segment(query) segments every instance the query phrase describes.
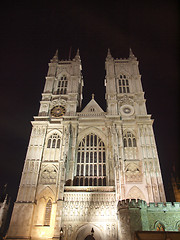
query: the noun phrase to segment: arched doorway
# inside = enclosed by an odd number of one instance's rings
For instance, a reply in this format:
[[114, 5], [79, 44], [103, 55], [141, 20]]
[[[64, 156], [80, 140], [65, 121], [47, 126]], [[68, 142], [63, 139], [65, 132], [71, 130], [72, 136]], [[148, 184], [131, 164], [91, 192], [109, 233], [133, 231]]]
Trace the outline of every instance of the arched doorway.
[[100, 227], [93, 224], [86, 224], [79, 227], [79, 229], [74, 234], [74, 238], [71, 239], [82, 240], [104, 240], [105, 238], [103, 230], [105, 230], [100, 228]]
[[88, 235], [84, 240], [95, 240], [95, 239], [92, 235]]

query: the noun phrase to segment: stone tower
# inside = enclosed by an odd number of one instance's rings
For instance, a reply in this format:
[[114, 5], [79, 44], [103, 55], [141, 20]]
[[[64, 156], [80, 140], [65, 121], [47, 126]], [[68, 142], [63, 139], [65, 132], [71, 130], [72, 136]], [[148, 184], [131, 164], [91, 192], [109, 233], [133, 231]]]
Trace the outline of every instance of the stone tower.
[[74, 240], [94, 239], [99, 240], [116, 240], [121, 238], [122, 234], [121, 214], [117, 202], [128, 199], [140, 199], [148, 202], [166, 202], [152, 125], [153, 121], [147, 113], [138, 66], [138, 62], [131, 50], [128, 59], [114, 59], [108, 49], [105, 65], [106, 73], [105, 79], [107, 108], [106, 113], [96, 102], [93, 95], [89, 103], [81, 111], [83, 80], [81, 70], [81, 61], [78, 50], [73, 60], [64, 61], [58, 59], [58, 51], [50, 62], [40, 106], [39, 113], [32, 122], [32, 130], [18, 194], [15, 204], [7, 237], [9, 239], [30, 238], [43, 239], [48, 238]]

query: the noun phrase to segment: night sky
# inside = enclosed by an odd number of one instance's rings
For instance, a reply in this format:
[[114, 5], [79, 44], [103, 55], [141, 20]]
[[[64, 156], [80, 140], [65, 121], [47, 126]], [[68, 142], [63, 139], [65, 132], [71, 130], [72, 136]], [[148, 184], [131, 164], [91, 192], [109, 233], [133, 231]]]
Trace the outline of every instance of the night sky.
[[48, 68], [48, 63], [58, 48], [59, 52], [59, 59], [68, 59], [71, 47], [71, 59], [79, 48], [82, 62], [84, 82], [83, 101], [83, 107], [90, 101], [92, 92], [95, 94], [95, 99], [104, 110], [106, 110], [104, 81], [105, 73], [105, 59], [109, 47], [114, 58], [128, 58], [130, 46], [138, 59], [143, 87], [147, 101], [148, 112], [155, 119], [154, 128], [164, 182], [166, 187], [167, 197], [169, 198], [169, 185], [172, 163], [177, 164], [179, 159], [178, 146], [179, 127], [178, 122], [178, 60], [178, 7], [177, 1], [125, 1], [87, 1], [41, 1], [37, 1], [36, 5], [27, 5], [26, 1], [19, 3], [15, 1], [1, 4], [0, 15], [0, 54], [1, 58], [0, 71], [0, 79], [1, 89], [0, 98], [1, 102], [0, 139], [1, 156], [0, 163], [0, 187], [8, 182], [8, 190], [14, 202], [17, 193], [31, 130], [31, 121], [38, 113], [39, 103], [43, 89]]

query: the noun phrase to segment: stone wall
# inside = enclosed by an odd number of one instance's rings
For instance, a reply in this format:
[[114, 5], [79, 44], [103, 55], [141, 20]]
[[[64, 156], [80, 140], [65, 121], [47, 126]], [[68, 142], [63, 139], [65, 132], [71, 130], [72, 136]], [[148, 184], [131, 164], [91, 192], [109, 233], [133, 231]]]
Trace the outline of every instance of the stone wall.
[[137, 231], [180, 231], [180, 203], [175, 202], [174, 204], [169, 202], [165, 203], [150, 203], [148, 206], [145, 201], [141, 200], [136, 201], [135, 199], [130, 200], [128, 199], [126, 200], [119, 201], [118, 206], [118, 212], [120, 228], [120, 240], [129, 240], [134, 238], [134, 232]]

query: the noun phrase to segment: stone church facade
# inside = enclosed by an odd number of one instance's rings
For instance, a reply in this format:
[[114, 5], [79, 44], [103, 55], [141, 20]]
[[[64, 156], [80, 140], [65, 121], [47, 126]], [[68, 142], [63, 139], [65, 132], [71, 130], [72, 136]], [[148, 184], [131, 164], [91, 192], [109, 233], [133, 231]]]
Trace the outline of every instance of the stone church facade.
[[[108, 49], [105, 65], [106, 73], [105, 81], [106, 91], [105, 95], [107, 106], [106, 113], [96, 102], [93, 95], [91, 101], [81, 110], [83, 87], [83, 79], [79, 50], [73, 60], [58, 60], [58, 51], [50, 62], [38, 116], [35, 116], [32, 122], [32, 130], [17, 198], [14, 207], [8, 232], [7, 239], [44, 239], [48, 238], [72, 240], [80, 240], [91, 239], [102, 240], [133, 239], [133, 232], [138, 230], [149, 231], [158, 230], [160, 228], [178, 231], [180, 211], [178, 202], [174, 205], [165, 203], [166, 201], [157, 151], [153, 132], [151, 115], [147, 113], [137, 59], [131, 51], [127, 59], [114, 59]], [[169, 217], [172, 221], [163, 222], [165, 210], [172, 213]]]

